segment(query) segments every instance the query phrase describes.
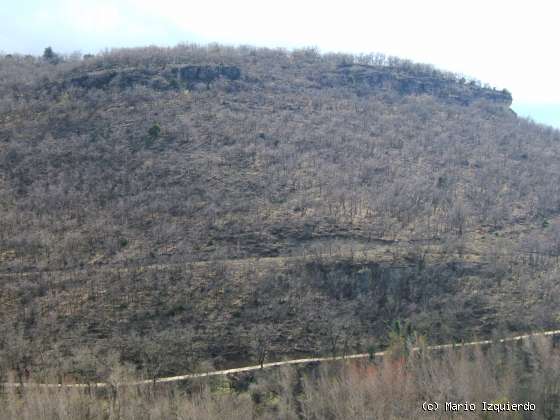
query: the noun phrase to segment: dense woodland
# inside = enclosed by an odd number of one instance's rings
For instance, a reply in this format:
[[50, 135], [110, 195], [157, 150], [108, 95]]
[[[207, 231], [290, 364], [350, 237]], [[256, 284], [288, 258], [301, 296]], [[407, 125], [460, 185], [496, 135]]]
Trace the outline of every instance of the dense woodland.
[[318, 54], [314, 49], [288, 51], [239, 47], [181, 45], [177, 47], [115, 50], [93, 56], [61, 56], [50, 50], [42, 57], [7, 55], [0, 57], [0, 372], [14, 372], [19, 380], [39, 373], [83, 381], [107, 378], [110, 361], [129, 364], [139, 375], [150, 377], [301, 355], [350, 353], [385, 347], [392, 322], [405, 319], [431, 343], [559, 327], [558, 276], [560, 249], [560, 131], [519, 118], [510, 110], [511, 94], [430, 67], [379, 55]]

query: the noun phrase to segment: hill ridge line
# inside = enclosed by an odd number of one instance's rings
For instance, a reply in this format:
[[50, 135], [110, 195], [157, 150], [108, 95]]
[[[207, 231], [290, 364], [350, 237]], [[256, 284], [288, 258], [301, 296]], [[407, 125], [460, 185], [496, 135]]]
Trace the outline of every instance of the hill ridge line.
[[[350, 360], [368, 358], [372, 355], [378, 357], [382, 357], [386, 355], [388, 351], [380, 351], [372, 354], [368, 353], [360, 353], [341, 356], [294, 359], [290, 360], [265, 363], [262, 365], [251, 365], [238, 368], [234, 368], [209, 372], [193, 373], [181, 375], [114, 384], [105, 382], [87, 384], [83, 383], [75, 384], [52, 384], [30, 383], [16, 383], [12, 382], [0, 383], [0, 386], [15, 388], [25, 387], [56, 388], [85, 388], [96, 387], [100, 388], [124, 386], [137, 386], [164, 383], [177, 382], [190, 379], [215, 376], [220, 376], [229, 374], [260, 370], [268, 368], [291, 365], [326, 362]], [[464, 343], [452, 343], [427, 346], [427, 350], [437, 350], [451, 348], [458, 348], [518, 341], [536, 337], [542, 337], [560, 335], [560, 330], [550, 330], [542, 332], [531, 333], [494, 340], [481, 340]], [[414, 347], [411, 351], [416, 352], [420, 350], [420, 347]]]

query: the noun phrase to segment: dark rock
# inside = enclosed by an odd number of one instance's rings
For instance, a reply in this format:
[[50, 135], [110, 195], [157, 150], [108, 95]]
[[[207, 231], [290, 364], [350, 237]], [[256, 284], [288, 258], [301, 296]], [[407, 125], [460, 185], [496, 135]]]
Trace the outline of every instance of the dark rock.
[[241, 76], [241, 72], [239, 68], [234, 66], [222, 66], [221, 69], [221, 74], [225, 77], [231, 80], [238, 80]]
[[87, 89], [95, 88], [102, 89], [109, 87], [125, 89], [137, 85], [147, 86], [157, 90], [163, 90], [176, 89], [182, 86], [190, 88], [200, 83], [204, 83], [208, 87], [211, 82], [221, 77], [231, 80], [236, 80], [241, 77], [241, 73], [240, 69], [234, 66], [212, 66], [206, 65], [202, 66], [188, 65], [187, 66], [160, 68], [127, 68], [115, 70], [103, 70], [89, 73], [71, 78], [64, 84]]
[[512, 104], [511, 94], [505, 90], [501, 91], [480, 86], [474, 83], [468, 82], [451, 78], [445, 78], [440, 75], [410, 71], [403, 69], [387, 67], [380, 67], [361, 65], [341, 65], [333, 71], [322, 74], [319, 79], [319, 84], [326, 87], [345, 86], [354, 86], [362, 95], [365, 89], [371, 93], [383, 91], [394, 91], [402, 95], [431, 95], [449, 102], [467, 105], [479, 100], [486, 100], [504, 105], [508, 107]]
[[241, 73], [240, 69], [234, 66], [185, 66], [178, 69], [178, 73], [180, 80], [189, 83], [193, 83], [200, 82], [209, 83], [220, 77], [224, 77], [230, 80], [236, 80], [240, 78]]
[[105, 70], [101, 71], [93, 72], [73, 78], [69, 81], [71, 85], [83, 88], [89, 89], [94, 88], [101, 89], [107, 86], [115, 76], [117, 76], [117, 71], [111, 70]]

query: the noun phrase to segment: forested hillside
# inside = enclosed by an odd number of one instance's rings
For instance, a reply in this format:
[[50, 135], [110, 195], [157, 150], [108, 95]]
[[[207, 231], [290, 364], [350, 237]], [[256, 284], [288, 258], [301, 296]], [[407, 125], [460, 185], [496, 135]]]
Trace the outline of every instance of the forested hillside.
[[4, 367], [15, 371], [57, 369], [83, 379], [104, 375], [96, 360], [113, 355], [152, 376], [194, 370], [204, 362], [220, 366], [264, 358], [275, 359], [290, 355], [335, 354], [384, 346], [390, 323], [404, 319], [431, 342], [489, 336], [495, 330], [506, 332], [558, 327], [557, 276], [560, 239], [560, 132], [517, 117], [510, 109], [511, 94], [433, 68], [383, 56], [321, 55], [311, 49], [293, 51], [184, 45], [169, 49], [152, 48], [119, 50], [81, 58], [3, 56], [0, 62], [0, 359]]

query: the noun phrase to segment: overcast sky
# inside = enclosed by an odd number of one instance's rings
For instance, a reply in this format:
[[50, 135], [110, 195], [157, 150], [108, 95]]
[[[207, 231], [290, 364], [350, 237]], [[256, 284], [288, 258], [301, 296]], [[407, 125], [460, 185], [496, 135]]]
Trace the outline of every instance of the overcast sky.
[[218, 1], [204, 0], [89, 0], [3, 0], [0, 9], [0, 51], [39, 54], [49, 45], [57, 52], [97, 52], [105, 48], [153, 45], [171, 46], [181, 42], [240, 44], [287, 48], [314, 46], [323, 51], [355, 52], [380, 52], [434, 65], [439, 68], [464, 74], [513, 92], [515, 110], [538, 121], [560, 127], [560, 58], [558, 41], [560, 37], [560, 3], [553, 0], [511, 1], [491, 0], [399, 0], [367, 1], [243, 0]]

